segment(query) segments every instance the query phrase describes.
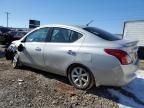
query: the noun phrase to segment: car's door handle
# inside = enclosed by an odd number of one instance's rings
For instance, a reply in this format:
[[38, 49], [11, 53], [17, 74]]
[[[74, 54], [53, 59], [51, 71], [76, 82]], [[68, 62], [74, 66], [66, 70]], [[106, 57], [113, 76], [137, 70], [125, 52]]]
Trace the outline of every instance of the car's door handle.
[[68, 53], [70, 55], [76, 56], [76, 52], [72, 51], [73, 50], [68, 50], [67, 54]]
[[41, 48], [38, 47], [34, 50], [38, 51], [41, 51]]

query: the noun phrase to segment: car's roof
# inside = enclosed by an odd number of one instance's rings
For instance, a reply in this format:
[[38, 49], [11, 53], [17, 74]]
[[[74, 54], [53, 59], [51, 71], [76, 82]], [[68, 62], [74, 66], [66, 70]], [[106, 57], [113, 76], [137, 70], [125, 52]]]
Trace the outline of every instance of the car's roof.
[[75, 27], [73, 28], [80, 28], [78, 29], [82, 28], [81, 29], [86, 27], [88, 26], [82, 25], [69, 25], [57, 24], [48, 24], [50, 25], [39, 26], [42, 27], [73, 27], [71, 28]]

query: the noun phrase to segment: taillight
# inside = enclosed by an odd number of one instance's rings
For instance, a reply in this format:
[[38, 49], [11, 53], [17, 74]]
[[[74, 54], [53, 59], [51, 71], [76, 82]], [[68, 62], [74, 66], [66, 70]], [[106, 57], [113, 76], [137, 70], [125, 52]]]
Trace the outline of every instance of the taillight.
[[116, 49], [104, 49], [104, 51], [108, 54], [116, 57], [121, 63], [121, 64], [126, 65], [131, 63], [132, 62], [131, 59], [128, 54], [124, 51]]

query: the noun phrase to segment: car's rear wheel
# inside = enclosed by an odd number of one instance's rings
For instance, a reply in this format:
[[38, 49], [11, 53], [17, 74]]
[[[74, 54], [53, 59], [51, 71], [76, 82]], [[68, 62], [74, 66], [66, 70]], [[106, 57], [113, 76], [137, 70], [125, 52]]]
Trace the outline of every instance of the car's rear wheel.
[[15, 68], [20, 68], [22, 65], [19, 60], [19, 55], [16, 53], [13, 58], [12, 61], [12, 67]]
[[77, 66], [70, 68], [68, 74], [68, 78], [71, 84], [77, 88], [80, 89], [84, 90], [89, 89], [94, 85], [94, 79], [90, 71], [86, 68], [82, 66]]

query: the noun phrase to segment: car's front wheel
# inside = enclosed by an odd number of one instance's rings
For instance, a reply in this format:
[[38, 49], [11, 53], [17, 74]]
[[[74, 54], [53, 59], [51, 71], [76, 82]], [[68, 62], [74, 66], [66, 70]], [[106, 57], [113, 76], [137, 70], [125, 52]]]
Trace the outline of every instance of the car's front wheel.
[[77, 88], [80, 89], [84, 90], [89, 89], [94, 85], [94, 79], [90, 71], [86, 68], [82, 66], [75, 66], [71, 68], [70, 67], [68, 74], [68, 78], [71, 84]]
[[15, 68], [20, 68], [22, 65], [19, 60], [19, 56], [18, 53], [16, 53], [13, 58], [12, 61], [12, 67]]

